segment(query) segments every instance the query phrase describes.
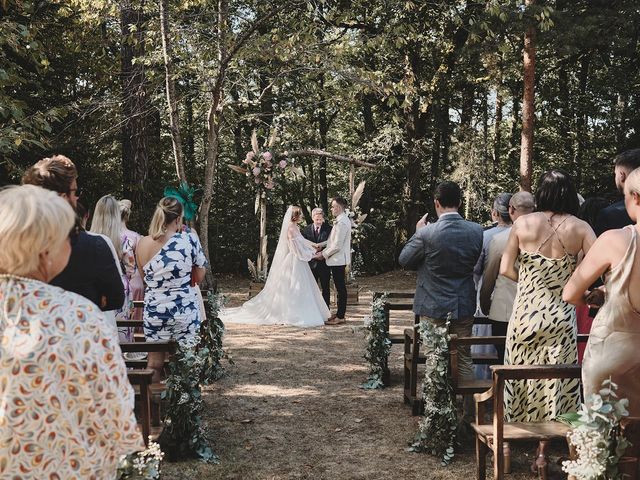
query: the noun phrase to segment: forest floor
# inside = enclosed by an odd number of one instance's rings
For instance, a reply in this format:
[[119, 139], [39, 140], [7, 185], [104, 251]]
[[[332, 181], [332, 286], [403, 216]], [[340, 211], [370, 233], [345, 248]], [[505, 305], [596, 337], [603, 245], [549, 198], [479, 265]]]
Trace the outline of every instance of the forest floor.
[[[348, 306], [346, 324], [306, 329], [277, 326], [227, 325], [224, 344], [234, 363], [225, 365], [228, 375], [202, 392], [205, 403], [203, 419], [214, 450], [221, 459], [218, 465], [190, 461], [163, 465], [163, 479], [258, 479], [263, 480], [298, 479], [475, 479], [475, 446], [471, 437], [464, 441], [452, 464], [443, 468], [434, 456], [407, 452], [408, 445], [415, 435], [420, 417], [412, 417], [409, 407], [403, 403], [402, 366], [402, 345], [393, 345], [389, 361], [393, 384], [382, 390], [364, 390], [358, 387], [366, 380], [368, 371], [363, 356], [365, 345], [363, 319], [370, 311], [372, 291], [410, 289], [415, 287], [415, 274], [407, 272], [392, 272], [358, 280], [361, 288], [359, 305]], [[532, 444], [513, 445], [513, 473], [506, 478], [513, 480], [533, 479], [528, 467], [536, 446]], [[221, 278], [219, 284], [229, 299], [228, 305], [235, 306], [246, 300], [249, 281], [237, 277]], [[400, 331], [414, 322], [410, 312], [394, 312], [392, 327]], [[556, 462], [567, 451], [562, 444], [552, 449], [552, 478], [565, 478]]]

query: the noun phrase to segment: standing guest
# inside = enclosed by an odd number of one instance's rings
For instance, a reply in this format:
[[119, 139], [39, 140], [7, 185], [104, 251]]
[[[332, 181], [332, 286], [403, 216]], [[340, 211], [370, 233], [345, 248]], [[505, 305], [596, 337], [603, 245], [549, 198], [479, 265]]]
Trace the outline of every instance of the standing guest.
[[328, 325], [337, 325], [345, 322], [346, 307], [347, 303], [346, 272], [346, 266], [351, 263], [351, 221], [345, 211], [347, 207], [347, 201], [341, 197], [334, 197], [331, 203], [331, 211], [335, 219], [335, 223], [328, 237], [326, 248], [322, 251], [317, 253], [313, 258], [315, 260], [324, 260], [330, 269], [336, 291], [337, 301], [337, 311], [324, 323]]
[[[141, 235], [131, 230], [127, 226], [130, 217], [132, 208], [132, 202], [127, 199], [122, 199], [118, 201], [120, 209], [122, 226], [121, 235], [121, 240], [123, 251], [123, 262], [124, 272], [126, 276], [125, 286], [126, 294], [130, 303], [134, 301], [142, 301], [144, 297], [144, 285], [142, 281], [142, 277], [139, 275], [135, 257], [136, 248]], [[130, 318], [137, 320], [142, 320], [142, 308], [133, 308]]]
[[[312, 242], [319, 245], [320, 251], [322, 248], [321, 244], [326, 244], [331, 232], [332, 228], [325, 220], [324, 211], [320, 208], [314, 208], [312, 211], [312, 217], [313, 223], [305, 227], [302, 231], [303, 237]], [[322, 259], [312, 259], [309, 263], [312, 272], [316, 282], [320, 282], [323, 298], [328, 307], [330, 307], [330, 281], [331, 273], [329, 268], [326, 263], [326, 261], [323, 257]]]
[[[640, 356], [637, 349], [640, 344], [640, 289], [630, 287], [640, 285], [640, 222], [640, 169], [636, 169], [627, 176], [624, 186], [624, 200], [627, 211], [634, 225], [607, 231], [600, 236], [579, 266], [563, 290], [563, 297], [567, 302], [577, 305], [592, 304], [601, 305], [604, 290], [604, 302], [594, 319], [583, 362], [582, 377], [585, 397], [598, 392], [604, 380], [609, 378], [618, 385], [617, 396], [629, 399], [628, 413], [633, 417], [640, 417]], [[605, 275], [604, 288], [590, 292], [586, 291], [601, 275]]]
[[[479, 290], [480, 286], [483, 282], [483, 276], [490, 244], [493, 238], [500, 233], [510, 229], [512, 221], [509, 215], [509, 202], [513, 194], [507, 193], [500, 193], [495, 199], [491, 211], [491, 218], [495, 225], [483, 231], [483, 244], [482, 251], [474, 270], [474, 279], [479, 295]], [[473, 336], [492, 336], [492, 325], [488, 324], [475, 324], [472, 331]], [[496, 354], [496, 347], [489, 345], [473, 345], [471, 348], [471, 354]], [[488, 365], [474, 365], [475, 377], [481, 379], [491, 379], [491, 374]], [[484, 317], [480, 305], [479, 296], [478, 294], [477, 304], [476, 317]]]
[[[198, 238], [193, 232], [183, 232], [183, 206], [175, 197], [164, 197], [158, 203], [149, 228], [149, 235], [144, 237], [139, 241], [136, 254], [138, 267], [146, 285], [143, 317], [145, 338], [152, 341], [168, 340], [172, 338], [181, 343], [193, 341], [199, 330], [202, 319], [198, 298], [192, 286], [199, 284], [204, 278], [207, 261]], [[166, 355], [162, 352], [149, 353], [148, 367], [154, 370], [153, 382], [159, 382]]]
[[[490, 244], [485, 263], [480, 292], [480, 309], [490, 318], [492, 329], [492, 334], [496, 336], [506, 336], [508, 323], [511, 317], [517, 289], [517, 283], [513, 280], [499, 274], [500, 264], [509, 236], [511, 228], [510, 227], [494, 236]], [[535, 199], [531, 193], [523, 191], [515, 194], [509, 199], [509, 214], [513, 223], [519, 217], [533, 212], [535, 208]], [[499, 345], [496, 348], [500, 362], [504, 362], [505, 346]]]
[[[593, 197], [585, 200], [580, 206], [578, 217], [587, 222], [595, 231], [595, 222], [600, 212], [610, 204], [606, 199], [599, 197]], [[587, 305], [576, 305], [576, 313], [578, 334], [589, 334], [594, 317], [597, 312], [597, 308], [591, 308]], [[586, 343], [580, 342], [578, 345], [578, 363], [582, 364]], [[603, 285], [598, 278], [592, 287], [597, 287]]]
[[[99, 199], [96, 205], [91, 226], [91, 233], [102, 235], [107, 238], [114, 247], [116, 257], [118, 264], [121, 268], [121, 277], [125, 290], [125, 298], [123, 304], [118, 308], [105, 313], [107, 318], [111, 318], [115, 323], [119, 320], [128, 320], [130, 317], [130, 295], [128, 285], [128, 278], [125, 272], [124, 265], [126, 257], [129, 263], [135, 263], [135, 258], [133, 250], [129, 244], [122, 242], [122, 225], [121, 220], [120, 207], [116, 199], [110, 195], [105, 195]], [[123, 342], [129, 342], [133, 341], [133, 329], [125, 327], [123, 328], [118, 328], [119, 340]]]
[[[104, 237], [89, 234], [77, 225], [77, 234], [73, 236], [71, 244], [71, 256], [65, 269], [55, 278], [50, 283], [63, 289], [77, 293], [92, 301], [104, 311], [110, 311], [121, 307], [124, 301], [124, 290], [118, 262], [114, 259], [113, 248]], [[62, 154], [41, 160], [26, 171], [21, 183], [36, 185], [56, 192], [75, 209], [80, 195], [77, 182], [77, 171], [73, 162]]]
[[[476, 304], [476, 293], [473, 276], [474, 267], [481, 253], [483, 232], [480, 225], [464, 220], [458, 212], [462, 199], [460, 187], [454, 182], [446, 181], [438, 185], [434, 194], [434, 203], [438, 220], [432, 224], [426, 224], [426, 215], [419, 220], [416, 226], [416, 232], [407, 243], [400, 254], [399, 261], [401, 266], [418, 270], [417, 284], [413, 310], [415, 314], [423, 316], [434, 325], [441, 326], [446, 323], [447, 317], [451, 317], [450, 332], [463, 337], [471, 336]], [[472, 378], [473, 374], [469, 346], [459, 351], [460, 374], [463, 379]]]
[[144, 449], [143, 439], [137, 428], [133, 410], [135, 394], [128, 381], [114, 326], [106, 321], [98, 308], [85, 298], [47, 283], [65, 268], [71, 252], [69, 232], [74, 227], [75, 215], [69, 204], [53, 192], [31, 185], [9, 187], [0, 191], [0, 330], [0, 391], [2, 413], [0, 422], [0, 478], [21, 478], [100, 479], [115, 478], [119, 456]]
[[[589, 225], [575, 216], [578, 211], [578, 198], [574, 184], [568, 174], [559, 170], [551, 170], [540, 177], [535, 195], [537, 212], [520, 217], [513, 225], [501, 262], [500, 273], [519, 283], [512, 317], [508, 326], [504, 364], [514, 365], [577, 364], [577, 334], [575, 308], [562, 300], [562, 289], [575, 269], [579, 253], [588, 253], [596, 237]], [[580, 384], [578, 379], [507, 381], [505, 385], [505, 417], [508, 422], [535, 422], [552, 420], [561, 414], [577, 410], [580, 402]], [[546, 465], [546, 442], [541, 442], [533, 469]], [[514, 267], [519, 259], [519, 269]]]
[[75, 208], [78, 221], [81, 228], [85, 231], [89, 218], [89, 212], [85, 206], [80, 202], [78, 201]]
[[[604, 232], [611, 229], [618, 229], [633, 223], [626, 210], [624, 200], [619, 200], [606, 208], [602, 209], [596, 218], [595, 227], [595, 233], [599, 236]], [[615, 185], [619, 193], [622, 194], [624, 190], [624, 184], [629, 174], [635, 169], [640, 167], [640, 148], [626, 151], [616, 156], [614, 162]]]

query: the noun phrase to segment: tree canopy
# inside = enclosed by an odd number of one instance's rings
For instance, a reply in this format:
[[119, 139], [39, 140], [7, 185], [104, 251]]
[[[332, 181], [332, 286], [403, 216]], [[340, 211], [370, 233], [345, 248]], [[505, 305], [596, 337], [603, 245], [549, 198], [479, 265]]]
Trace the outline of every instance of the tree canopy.
[[[285, 0], [276, 3], [251, 0], [118, 0], [28, 1], [0, 0], [0, 184], [17, 183], [25, 167], [54, 152], [69, 155], [79, 168], [84, 203], [91, 208], [100, 196], [110, 193], [134, 200], [134, 228], [144, 233], [152, 210], [166, 185], [177, 185], [176, 149], [187, 181], [199, 189], [201, 235], [205, 232], [214, 272], [246, 271], [246, 257], [255, 258], [259, 247], [254, 187], [226, 165], [241, 165], [256, 130], [261, 148], [275, 132], [274, 153], [321, 150], [334, 156], [290, 155], [305, 175], [289, 178], [269, 192], [267, 233], [276, 238], [280, 216], [291, 202], [304, 206], [307, 217], [314, 206], [326, 206], [331, 195], [349, 196], [350, 184], [368, 181], [359, 207], [369, 214], [360, 250], [366, 271], [375, 272], [393, 268], [398, 250], [412, 233], [418, 217], [431, 210], [431, 190], [446, 177], [460, 182], [465, 191], [465, 214], [471, 219], [485, 223], [495, 194], [518, 189], [523, 95], [523, 51], [525, 31], [535, 29], [536, 66], [534, 107], [533, 180], [548, 167], [562, 168], [573, 174], [582, 196], [615, 196], [610, 159], [619, 151], [640, 146], [640, 6], [634, 0], [537, 0], [436, 1], [390, 0]], [[352, 167], [338, 157], [369, 163], [375, 167]]]

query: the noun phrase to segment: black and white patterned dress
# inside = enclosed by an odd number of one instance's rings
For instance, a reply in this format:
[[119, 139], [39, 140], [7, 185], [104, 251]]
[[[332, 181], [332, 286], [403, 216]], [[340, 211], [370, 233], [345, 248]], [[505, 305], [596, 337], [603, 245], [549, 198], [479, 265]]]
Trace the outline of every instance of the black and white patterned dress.
[[[577, 329], [575, 307], [562, 301], [562, 290], [576, 268], [577, 258], [566, 252], [562, 258], [549, 258], [539, 253], [540, 248], [557, 232], [555, 230], [535, 252], [521, 251], [519, 257], [520, 264], [517, 295], [507, 333], [505, 359], [506, 365], [577, 364]], [[577, 410], [580, 402], [580, 387], [578, 379], [563, 380], [535, 380], [507, 381], [505, 385], [505, 417], [507, 421], [534, 422], [554, 419], [557, 415]]]

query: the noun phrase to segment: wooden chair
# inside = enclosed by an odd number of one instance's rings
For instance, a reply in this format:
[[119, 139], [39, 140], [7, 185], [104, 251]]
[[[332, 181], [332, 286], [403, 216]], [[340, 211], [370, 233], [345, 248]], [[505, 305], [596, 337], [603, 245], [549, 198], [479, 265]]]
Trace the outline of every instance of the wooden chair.
[[[486, 457], [489, 451], [493, 452], [494, 469], [493, 480], [504, 480], [505, 469], [504, 442], [525, 441], [523, 440], [548, 441], [555, 439], [565, 439], [570, 427], [557, 421], [550, 421], [533, 423], [525, 422], [504, 422], [504, 388], [506, 380], [549, 379], [563, 379], [580, 378], [582, 368], [578, 365], [509, 365], [505, 366], [492, 366], [492, 386], [487, 392], [474, 394], [476, 405], [476, 422], [472, 424], [476, 434], [477, 479], [482, 480], [486, 479]], [[493, 399], [493, 424], [485, 424], [485, 402]]]
[[[137, 365], [145, 364], [142, 368], [136, 367], [128, 372], [130, 380], [136, 394], [136, 398], [140, 401], [140, 415], [144, 433], [147, 411], [149, 412], [149, 433], [145, 434], [145, 442], [149, 435], [153, 426], [160, 426], [160, 401], [162, 392], [166, 389], [166, 385], [162, 383], [152, 383], [150, 376], [147, 381], [142, 379], [147, 378], [147, 373], [135, 373], [150, 371], [153, 376], [153, 371], [146, 369], [146, 360], [137, 360], [135, 361], [125, 360], [125, 364], [130, 367], [133, 362]], [[177, 343], [174, 339], [169, 341], [147, 342], [126, 342], [120, 343], [121, 353], [143, 352], [147, 353], [154, 352], [163, 352], [167, 353], [169, 358], [176, 352]]]
[[150, 388], [154, 371], [147, 369], [137, 369], [127, 371], [129, 381], [134, 388], [134, 391], [137, 390], [139, 397], [139, 406], [138, 419], [140, 423], [145, 445], [148, 445], [152, 430], [151, 421], [151, 390]]
[[[463, 346], [480, 345], [504, 345], [506, 337], [500, 336], [478, 337], [458, 337], [452, 334], [449, 345], [450, 365], [450, 370], [453, 388], [455, 393], [463, 396], [483, 392], [491, 387], [491, 381], [482, 379], [461, 379], [459, 372], [459, 348]], [[404, 401], [411, 406], [413, 416], [420, 415], [423, 410], [422, 398], [418, 394], [418, 365], [425, 364], [426, 359], [425, 355], [420, 353], [420, 340], [416, 326], [412, 329], [405, 329], [404, 334]], [[499, 361], [497, 355], [482, 353], [472, 354], [472, 360], [474, 364], [495, 364]]]

